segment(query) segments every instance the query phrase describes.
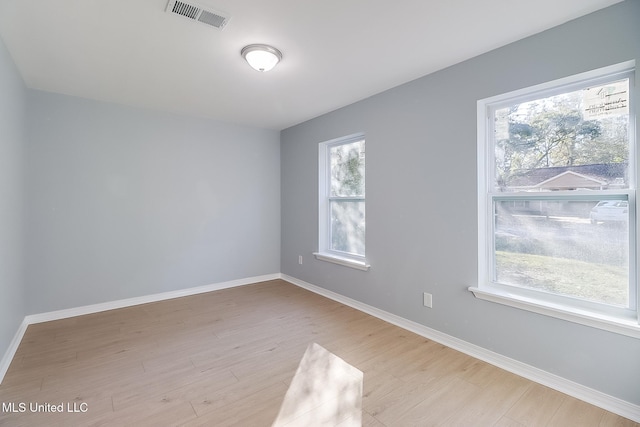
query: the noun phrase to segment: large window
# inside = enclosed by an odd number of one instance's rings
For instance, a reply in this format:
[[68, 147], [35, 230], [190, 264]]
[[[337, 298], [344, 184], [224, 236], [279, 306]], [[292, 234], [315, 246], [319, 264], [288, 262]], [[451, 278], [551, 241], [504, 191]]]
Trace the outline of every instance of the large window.
[[359, 134], [326, 142], [320, 144], [319, 155], [319, 251], [315, 254], [318, 258], [352, 267], [364, 269], [368, 268], [365, 262], [365, 140], [363, 134]]
[[490, 294], [565, 313], [570, 313], [637, 323], [638, 304], [636, 262], [636, 151], [632, 98], [630, 94], [634, 75], [632, 64], [624, 64], [484, 100], [478, 102], [479, 214], [479, 294]]

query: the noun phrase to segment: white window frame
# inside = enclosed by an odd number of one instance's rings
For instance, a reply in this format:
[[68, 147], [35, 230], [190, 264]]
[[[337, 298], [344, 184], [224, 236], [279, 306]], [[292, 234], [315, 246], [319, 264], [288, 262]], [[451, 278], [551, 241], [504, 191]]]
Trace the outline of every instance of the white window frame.
[[[635, 60], [623, 63], [496, 96], [480, 100], [477, 105], [478, 149], [478, 286], [468, 288], [478, 298], [634, 337], [640, 338], [640, 295], [638, 283], [638, 270], [637, 233], [639, 222], [636, 209], [637, 167], [637, 149], [635, 123]], [[499, 193], [494, 191], [495, 154], [492, 136], [494, 131], [493, 112], [504, 106], [575, 90], [607, 81], [611, 81], [629, 77], [630, 106], [629, 163], [629, 188], [621, 190], [580, 191], [524, 193]], [[592, 200], [615, 199], [621, 196], [629, 200], [629, 247], [630, 309], [609, 308], [604, 305], [518, 287], [502, 285], [493, 281], [494, 239], [493, 205], [495, 201], [510, 200], [514, 201], [537, 200]]]
[[347, 267], [365, 271], [369, 270], [370, 266], [366, 261], [366, 257], [356, 254], [339, 251], [331, 249], [331, 208], [330, 204], [331, 200], [358, 200], [366, 203], [366, 195], [361, 197], [332, 197], [330, 194], [330, 149], [335, 146], [348, 144], [365, 140], [364, 133], [358, 133], [320, 143], [318, 155], [319, 161], [319, 216], [318, 252], [313, 253], [316, 259], [333, 263]]

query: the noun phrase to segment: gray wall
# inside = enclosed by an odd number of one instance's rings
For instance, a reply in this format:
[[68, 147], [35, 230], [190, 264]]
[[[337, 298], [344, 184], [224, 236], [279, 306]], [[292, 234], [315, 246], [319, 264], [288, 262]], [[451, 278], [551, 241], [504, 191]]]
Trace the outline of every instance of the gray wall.
[[37, 91], [28, 91], [26, 225], [27, 313], [39, 313], [279, 272], [280, 222], [280, 172], [279, 133], [121, 106]]
[[23, 132], [26, 106], [26, 89], [9, 53], [0, 38], [0, 359], [8, 347], [25, 315], [23, 279], [23, 184], [24, 156], [23, 151], [25, 137]]
[[[281, 272], [433, 328], [453, 336], [633, 403], [640, 404], [640, 340], [476, 299], [466, 288], [477, 283], [476, 102], [480, 99], [597, 68], [634, 59], [640, 64], [640, 1], [627, 1], [443, 70], [283, 131], [281, 136], [282, 232]], [[311, 253], [317, 249], [317, 197], [318, 143], [356, 132], [365, 132], [367, 147], [367, 220], [366, 253], [372, 270], [363, 272], [315, 260]], [[425, 291], [433, 294], [433, 309], [422, 307], [422, 295]], [[297, 265], [298, 255], [304, 255], [304, 265]], [[636, 85], [635, 100], [639, 99]]]

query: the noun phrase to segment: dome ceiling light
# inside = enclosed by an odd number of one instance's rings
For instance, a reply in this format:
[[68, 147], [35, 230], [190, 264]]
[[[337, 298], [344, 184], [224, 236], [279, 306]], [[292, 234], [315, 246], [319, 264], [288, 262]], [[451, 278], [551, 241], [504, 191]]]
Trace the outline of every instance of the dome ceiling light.
[[258, 71], [263, 72], [271, 70], [282, 58], [282, 53], [277, 49], [271, 46], [262, 44], [253, 44], [244, 47], [241, 51], [241, 55], [249, 64], [253, 68]]

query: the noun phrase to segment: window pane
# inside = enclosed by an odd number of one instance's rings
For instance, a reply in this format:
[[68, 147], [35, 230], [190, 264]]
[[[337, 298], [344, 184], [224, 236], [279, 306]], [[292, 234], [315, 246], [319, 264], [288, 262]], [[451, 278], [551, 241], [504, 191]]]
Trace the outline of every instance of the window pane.
[[364, 256], [365, 246], [365, 201], [337, 201], [333, 200], [331, 202], [331, 249], [334, 250]]
[[365, 141], [362, 140], [357, 142], [339, 145], [331, 147], [329, 152], [330, 160], [330, 197], [340, 196], [348, 197], [359, 196], [364, 196], [365, 192]]
[[494, 114], [495, 160], [495, 191], [547, 191], [589, 189], [595, 190], [628, 188], [629, 132], [629, 79], [619, 81], [511, 105], [496, 110]]
[[528, 200], [524, 201], [498, 201], [494, 202], [495, 214], [495, 281], [504, 284], [530, 288], [616, 306], [629, 307], [629, 212], [627, 200], [609, 200], [597, 202]]

